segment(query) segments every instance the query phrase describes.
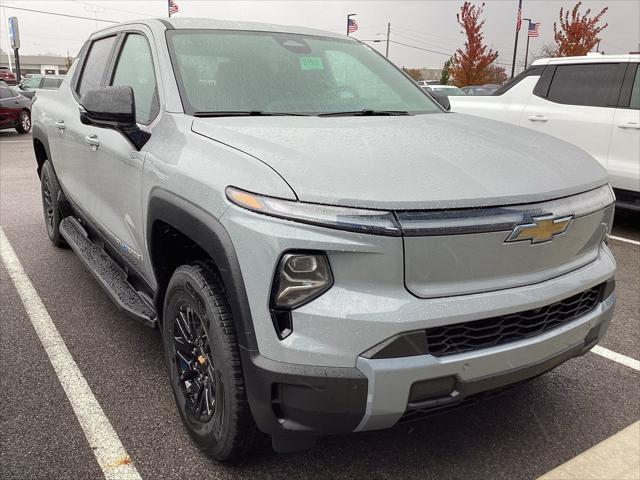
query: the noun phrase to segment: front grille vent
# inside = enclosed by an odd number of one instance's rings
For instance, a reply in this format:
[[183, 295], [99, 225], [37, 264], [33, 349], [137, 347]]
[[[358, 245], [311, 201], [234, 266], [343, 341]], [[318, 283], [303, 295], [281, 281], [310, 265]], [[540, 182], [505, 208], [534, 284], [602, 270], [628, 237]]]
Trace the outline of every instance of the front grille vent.
[[430, 328], [426, 329], [428, 349], [428, 353], [437, 356], [442, 356], [471, 351], [503, 344], [538, 335], [557, 327], [568, 323], [588, 313], [595, 308], [598, 303], [603, 285], [599, 285], [585, 291], [555, 303], [539, 308], [511, 314], [484, 319]]

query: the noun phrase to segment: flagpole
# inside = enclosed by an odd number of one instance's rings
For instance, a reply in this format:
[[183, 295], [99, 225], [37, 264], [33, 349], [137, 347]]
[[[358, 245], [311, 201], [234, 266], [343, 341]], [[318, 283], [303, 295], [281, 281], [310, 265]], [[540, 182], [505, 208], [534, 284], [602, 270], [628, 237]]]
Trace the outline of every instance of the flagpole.
[[[513, 57], [512, 64], [511, 78], [513, 78], [515, 74], [515, 67], [517, 50], [519, 31], [519, 21], [516, 22], [516, 27], [514, 47]], [[518, 17], [520, 21], [521, 15], [522, 4], [522, 0], [519, 0], [518, 13]]]
[[527, 18], [522, 19], [528, 21], [527, 34], [527, 39], [525, 55], [524, 67], [525, 69], [527, 68], [528, 56], [529, 44], [530, 38], [529, 34], [530, 28], [531, 23], [532, 23], [531, 19]]

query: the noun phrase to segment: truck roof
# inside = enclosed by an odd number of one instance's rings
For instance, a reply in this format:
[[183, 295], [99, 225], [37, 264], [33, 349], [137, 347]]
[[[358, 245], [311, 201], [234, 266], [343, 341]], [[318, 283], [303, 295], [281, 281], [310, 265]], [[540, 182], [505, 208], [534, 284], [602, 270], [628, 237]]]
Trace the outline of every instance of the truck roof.
[[164, 29], [200, 29], [223, 30], [254, 31], [300, 34], [339, 38], [349, 38], [345, 35], [322, 30], [298, 26], [266, 23], [200, 18], [181, 17], [179, 18], [160, 18], [138, 19], [110, 26], [95, 32], [92, 36], [98, 33], [103, 33], [107, 31], [120, 29], [124, 26], [129, 25], [142, 24], [154, 29], [161, 27]]
[[539, 59], [533, 62], [532, 65], [550, 65], [574, 63], [603, 63], [624, 62], [631, 61], [636, 62], [640, 61], [640, 54], [625, 54], [607, 55], [596, 53], [591, 53], [584, 56], [563, 57], [545, 58]]

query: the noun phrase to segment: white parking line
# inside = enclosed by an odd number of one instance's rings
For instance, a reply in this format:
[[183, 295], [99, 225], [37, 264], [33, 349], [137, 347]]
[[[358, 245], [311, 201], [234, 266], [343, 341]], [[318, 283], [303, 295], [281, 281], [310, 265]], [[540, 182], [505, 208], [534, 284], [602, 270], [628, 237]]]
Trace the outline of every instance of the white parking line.
[[627, 243], [640, 246], [640, 241], [633, 240], [624, 238], [623, 237], [613, 236], [609, 236], [609, 240], [610, 239]]
[[33, 141], [23, 140], [0, 140], [0, 146], [1, 144], [10, 143], [24, 143], [31, 144], [32, 142]]
[[635, 423], [615, 434], [537, 479], [539, 480], [608, 480], [612, 479], [625, 480], [636, 480], [640, 478], [640, 458], [638, 446], [640, 441], [640, 421]]
[[107, 480], [142, 480], [120, 440], [67, 348], [34, 287], [30, 281], [4, 232], [0, 226], [0, 256], [19, 295], [26, 311], [77, 417], [95, 457]]
[[640, 370], [640, 361], [634, 359], [610, 350], [599, 345], [594, 346], [591, 351], [601, 356], [619, 363], [636, 370]]

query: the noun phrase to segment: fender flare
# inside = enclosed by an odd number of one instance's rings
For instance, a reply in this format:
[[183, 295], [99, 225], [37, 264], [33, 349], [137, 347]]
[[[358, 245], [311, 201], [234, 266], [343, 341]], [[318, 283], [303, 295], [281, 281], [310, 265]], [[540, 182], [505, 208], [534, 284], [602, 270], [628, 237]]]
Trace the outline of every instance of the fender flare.
[[[53, 160], [50, 153], [50, 149], [47, 135], [45, 129], [39, 124], [32, 124], [32, 138], [34, 145], [34, 152], [35, 150], [35, 140], [39, 141], [44, 147], [47, 159], [48, 159], [53, 167]], [[37, 171], [38, 176], [40, 176], [41, 169], [42, 165], [38, 162]], [[55, 172], [55, 166], [54, 169]]]
[[[169, 225], [187, 236], [202, 248], [216, 264], [223, 281], [234, 319], [239, 346], [247, 350], [254, 351], [258, 350], [251, 314], [241, 270], [233, 244], [228, 233], [222, 224], [214, 217], [196, 205], [185, 199], [162, 189], [155, 189], [151, 193], [148, 205], [146, 229], [147, 246], [152, 267], [155, 262], [152, 242], [153, 228], [154, 223], [159, 220]], [[155, 294], [158, 297], [159, 288]], [[156, 306], [161, 309], [161, 305]]]

